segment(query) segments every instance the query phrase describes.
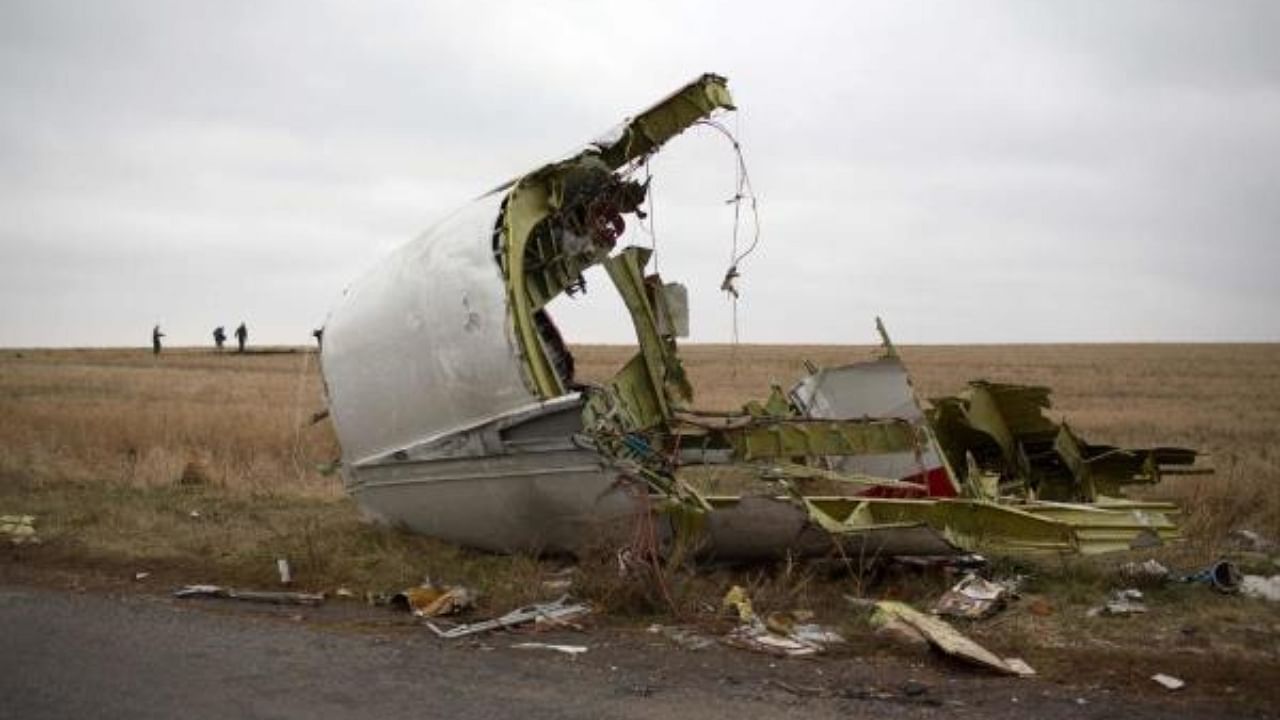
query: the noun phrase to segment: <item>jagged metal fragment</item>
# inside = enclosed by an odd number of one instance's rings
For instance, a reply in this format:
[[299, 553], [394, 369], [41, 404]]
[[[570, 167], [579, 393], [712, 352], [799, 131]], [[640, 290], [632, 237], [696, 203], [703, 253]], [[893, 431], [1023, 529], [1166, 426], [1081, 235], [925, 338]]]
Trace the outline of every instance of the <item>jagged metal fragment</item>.
[[[342, 447], [345, 484], [368, 517], [459, 543], [497, 551], [572, 552], [604, 542], [624, 542], [637, 522], [655, 522], [653, 537], [666, 548], [687, 542], [704, 557], [743, 559], [837, 552], [862, 557], [954, 554], [975, 546], [1018, 552], [1095, 552], [1176, 538], [1169, 507], [1105, 501], [1127, 483], [1157, 480], [1166, 465], [1189, 465], [1196, 453], [1182, 449], [1126, 450], [1090, 444], [1046, 417], [1048, 389], [976, 382], [958, 397], [939, 399], [927, 416], [914, 395], [905, 367], [878, 319], [886, 351], [877, 361], [814, 371], [786, 394], [776, 385], [767, 401], [730, 413], [698, 410], [675, 340], [688, 332], [687, 293], [650, 270], [651, 249], [619, 246], [629, 217], [642, 217], [650, 180], [636, 172], [669, 139], [733, 105], [724, 77], [706, 73], [580, 151], [516, 177], [433, 226], [353, 283], [326, 323], [321, 353], [330, 415]], [[610, 380], [594, 385], [579, 382], [570, 350], [547, 309], [551, 299], [585, 291], [584, 270], [604, 268], [634, 327], [638, 351]], [[697, 487], [692, 470], [723, 467], [748, 476], [757, 489], [734, 497]], [[1044, 503], [1035, 500], [1085, 500], [1091, 504]]]

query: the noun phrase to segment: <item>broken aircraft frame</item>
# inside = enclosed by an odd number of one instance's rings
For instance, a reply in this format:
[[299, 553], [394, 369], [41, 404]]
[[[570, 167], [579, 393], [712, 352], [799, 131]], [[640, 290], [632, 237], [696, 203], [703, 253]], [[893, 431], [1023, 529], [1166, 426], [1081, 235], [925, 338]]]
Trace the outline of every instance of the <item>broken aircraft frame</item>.
[[[690, 538], [703, 558], [748, 559], [833, 551], [882, 555], [943, 555], [971, 549], [1094, 553], [1176, 538], [1175, 507], [1118, 499], [1119, 484], [1158, 479], [1163, 464], [1194, 461], [1194, 451], [1125, 451], [1091, 446], [1039, 415], [1047, 395], [1038, 389], [976, 383], [963, 396], [938, 400], [926, 416], [886, 334], [884, 356], [876, 361], [813, 371], [792, 389], [733, 413], [699, 411], [676, 351], [687, 324], [684, 288], [646, 271], [651, 251], [639, 246], [617, 247], [627, 215], [639, 215], [649, 186], [634, 179], [646, 159], [676, 134], [734, 107], [724, 77], [702, 76], [570, 157], [542, 166], [473, 201], [388, 257], [349, 288], [325, 324], [322, 366], [347, 487], [367, 516], [469, 546], [504, 552], [574, 552], [640, 517], [654, 517], [661, 539]], [[582, 272], [602, 265], [631, 315], [639, 351], [604, 385], [584, 385], [575, 380], [572, 356], [545, 307], [555, 296], [583, 289]], [[749, 476], [760, 492], [733, 495], [705, 494], [696, 489], [698, 470], [711, 466]]]

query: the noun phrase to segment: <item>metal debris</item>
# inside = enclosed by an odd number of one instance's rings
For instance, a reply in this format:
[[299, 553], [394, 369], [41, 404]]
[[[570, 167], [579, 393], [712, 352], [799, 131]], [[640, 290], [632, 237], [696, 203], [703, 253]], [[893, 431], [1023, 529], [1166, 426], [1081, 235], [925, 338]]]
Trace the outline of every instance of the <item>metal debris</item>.
[[454, 639], [479, 633], [512, 628], [535, 622], [545, 622], [564, 625], [591, 612], [590, 606], [580, 603], [569, 603], [570, 598], [566, 595], [553, 602], [526, 606], [507, 613], [500, 617], [483, 621], [444, 628], [430, 621], [425, 623], [437, 636], [448, 639]]
[[1274, 602], [1280, 602], [1280, 574], [1268, 577], [1257, 575], [1243, 575], [1239, 587], [1240, 593], [1248, 597], [1267, 600]]
[[688, 650], [702, 650], [714, 645], [715, 641], [691, 629], [657, 624], [653, 624], [648, 627], [648, 632], [662, 635], [678, 646]]
[[313, 606], [322, 604], [326, 598], [323, 593], [243, 590], [214, 585], [189, 585], [174, 591], [173, 596], [180, 599], [203, 598], [227, 599], [251, 602], [285, 605], [304, 605]]
[[1151, 676], [1151, 679], [1171, 691], [1178, 690], [1184, 687], [1186, 683], [1182, 680], [1176, 677], [1162, 673], [1158, 673]]
[[1153, 558], [1142, 562], [1128, 562], [1120, 566], [1119, 571], [1120, 575], [1131, 580], [1152, 583], [1162, 582], [1171, 576], [1171, 571], [1161, 563]]
[[[1013, 554], [1101, 553], [1163, 544], [1178, 539], [1175, 505], [1123, 499], [1126, 486], [1159, 482], [1164, 475], [1196, 472], [1197, 451], [1180, 448], [1129, 449], [1090, 443], [1048, 415], [1049, 389], [974, 380], [961, 394], [921, 403], [882, 322], [876, 322], [884, 347], [881, 358], [840, 367], [811, 369], [788, 392], [773, 386], [767, 398], [730, 412], [699, 409], [676, 345], [688, 328], [688, 290], [657, 274], [651, 247], [625, 244], [627, 222], [643, 221], [650, 187], [648, 159], [676, 134], [706, 126], [730, 137], [740, 172], [733, 202], [755, 204], [738, 142], [716, 118], [735, 109], [726, 78], [705, 73], [573, 154], [523, 173], [448, 216], [355, 282], [325, 323], [322, 366], [331, 419], [341, 446], [344, 484], [369, 517], [465, 545], [501, 552], [577, 552], [611, 534], [627, 537], [632, 523], [653, 521], [656, 545], [688, 547], [698, 559], [750, 560], [831, 553], [833, 545], [849, 557], [946, 556], [981, 550]], [[573, 354], [548, 311], [554, 299], [586, 292], [585, 271], [603, 268], [635, 331], [637, 352], [614, 376], [596, 385], [576, 378]], [[697, 475], [710, 466], [743, 476], [745, 489], [712, 496]], [[735, 294], [743, 257], [736, 249], [723, 286]]]
[[743, 586], [734, 585], [726, 594], [722, 600], [722, 607], [733, 610], [742, 623], [752, 623], [757, 621], [751, 600]]
[[1276, 549], [1276, 544], [1253, 530], [1245, 529], [1237, 529], [1231, 531], [1228, 535], [1228, 539], [1232, 541], [1245, 551], [1259, 553], [1266, 553]]
[[741, 624], [723, 637], [725, 643], [735, 647], [781, 656], [802, 656], [820, 653], [832, 645], [844, 643], [844, 638], [834, 631], [808, 621], [812, 619], [814, 613], [804, 610], [771, 612], [762, 620], [755, 611], [745, 589], [740, 586], [733, 586], [722, 601], [722, 607], [734, 611]]
[[744, 623], [728, 633], [723, 639], [725, 643], [731, 646], [777, 656], [799, 657], [813, 655], [823, 652], [832, 645], [845, 643], [844, 638], [832, 630], [813, 624], [794, 625], [788, 634], [776, 633], [758, 621], [754, 623]]
[[292, 577], [290, 565], [286, 558], [278, 558], [276, 562], [281, 585], [288, 585], [292, 584]]
[[1014, 657], [1004, 658], [1004, 663], [1017, 675], [1023, 677], [1033, 676], [1037, 674], [1035, 670], [1027, 663], [1023, 659]]
[[978, 619], [988, 617], [1004, 607], [1009, 593], [1008, 588], [1004, 585], [984, 579], [974, 573], [970, 573], [940, 597], [933, 610], [934, 614], [969, 619]]
[[6, 536], [12, 545], [20, 545], [39, 544], [40, 540], [34, 527], [36, 516], [26, 515], [2, 515], [0, 519], [0, 536]]
[[876, 612], [871, 620], [876, 624], [883, 624], [891, 620], [896, 620], [915, 630], [934, 647], [949, 655], [1009, 675], [1027, 675], [1035, 672], [1024, 662], [1013, 664], [997, 656], [957, 631], [943, 620], [920, 612], [903, 603], [892, 601], [880, 601], [875, 604]]
[[430, 583], [406, 589], [390, 597], [390, 604], [410, 612], [417, 617], [436, 617], [458, 613], [471, 607], [474, 603], [475, 593], [467, 588], [460, 586], [439, 587]]
[[1100, 615], [1121, 616], [1136, 614], [1142, 614], [1148, 612], [1148, 608], [1142, 601], [1144, 597], [1143, 593], [1137, 589], [1131, 588], [1113, 591], [1107, 602], [1103, 605], [1092, 608], [1085, 614], [1090, 617], [1096, 617]]
[[578, 645], [550, 644], [538, 642], [524, 642], [511, 645], [512, 648], [521, 649], [543, 649], [550, 650], [574, 656], [582, 654], [588, 651], [589, 647]]
[[1231, 561], [1219, 560], [1197, 572], [1187, 575], [1182, 578], [1184, 582], [1207, 584], [1216, 591], [1226, 594], [1232, 594], [1239, 590], [1241, 582], [1241, 574], [1236, 566]]

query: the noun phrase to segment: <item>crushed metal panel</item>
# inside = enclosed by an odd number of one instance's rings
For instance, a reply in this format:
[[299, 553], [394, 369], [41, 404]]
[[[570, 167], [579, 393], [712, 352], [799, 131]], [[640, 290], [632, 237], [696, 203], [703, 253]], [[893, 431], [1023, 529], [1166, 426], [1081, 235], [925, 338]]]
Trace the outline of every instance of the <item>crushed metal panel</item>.
[[722, 561], [842, 554], [852, 560], [865, 561], [881, 558], [916, 555], [933, 556], [957, 555], [965, 552], [940, 533], [920, 523], [868, 523], [859, 527], [850, 526], [834, 533], [814, 522], [810, 511], [790, 498], [757, 496], [727, 497], [708, 496], [707, 500], [714, 509], [704, 520], [704, 542], [699, 551], [704, 558]]
[[[698, 411], [677, 353], [676, 337], [687, 331], [686, 294], [647, 270], [649, 249], [617, 246], [630, 213], [639, 216], [649, 185], [632, 179], [641, 161], [678, 133], [732, 104], [723, 78], [706, 74], [624, 124], [618, 132], [571, 157], [542, 166], [464, 208], [388, 258], [351, 287], [326, 324], [322, 366], [349, 490], [369, 516], [452, 541], [498, 551], [576, 551], [582, 543], [629, 532], [634, 518], [659, 512], [669, 540], [699, 532], [703, 556], [740, 559], [840, 552], [853, 556], [952, 554], [979, 546], [1011, 552], [1097, 552], [1177, 538], [1171, 512], [1103, 498], [1124, 483], [1157, 480], [1163, 464], [1190, 465], [1196, 453], [1173, 448], [1128, 450], [1088, 444], [1045, 417], [1048, 389], [975, 382], [958, 397], [939, 399], [931, 415], [922, 414], [907, 375], [881, 324], [887, 356], [874, 362], [815, 372], [786, 397], [776, 385], [768, 400], [731, 413]], [[585, 291], [581, 271], [603, 263], [630, 315], [641, 351], [610, 381], [600, 386], [583, 386], [574, 379], [572, 356], [544, 305], [559, 294]], [[903, 491], [904, 480], [924, 478], [931, 495], [955, 495], [955, 467], [986, 476], [994, 472], [1006, 481], [978, 500], [906, 499], [857, 495]], [[684, 480], [685, 465], [726, 465], [752, 476], [758, 495], [710, 498]], [[1060, 490], [1065, 480], [1096, 506], [1029, 502]], [[831, 485], [844, 494], [827, 497], [809, 491]], [[1015, 482], [1023, 493], [1014, 499], [1001, 491]]]
[[798, 382], [787, 395], [803, 415], [813, 418], [894, 418], [908, 423], [919, 430], [919, 439], [913, 447], [895, 452], [871, 453], [830, 459], [833, 469], [884, 478], [903, 479], [911, 478], [925, 485], [930, 496], [955, 496], [958, 492], [930, 430], [925, 415], [916, 398], [907, 371], [894, 351], [877, 360], [818, 370]]
[[342, 447], [345, 463], [351, 464], [518, 409], [536, 400], [521, 379], [520, 364], [507, 332], [504, 282], [493, 261], [491, 237], [502, 198], [494, 195], [479, 198], [388, 257], [351, 286], [327, 320], [321, 353], [330, 413]]

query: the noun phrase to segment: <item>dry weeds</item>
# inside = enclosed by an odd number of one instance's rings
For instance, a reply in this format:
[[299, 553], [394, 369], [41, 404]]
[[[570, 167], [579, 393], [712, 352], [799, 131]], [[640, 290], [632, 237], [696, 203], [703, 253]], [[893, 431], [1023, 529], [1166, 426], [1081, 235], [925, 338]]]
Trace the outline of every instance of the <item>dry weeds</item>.
[[[146, 564], [199, 580], [266, 582], [272, 577], [273, 557], [290, 556], [300, 581], [320, 589], [343, 584], [383, 588], [416, 581], [428, 573], [481, 585], [497, 605], [533, 599], [551, 566], [524, 559], [499, 559], [360, 523], [336, 476], [322, 471], [339, 453], [328, 422], [311, 425], [308, 418], [324, 404], [314, 353], [236, 354], [191, 350], [167, 351], [157, 358], [142, 350], [6, 351], [0, 354], [0, 511], [36, 514], [47, 545], [38, 551], [51, 562], [96, 564], [121, 571]], [[1216, 476], [1174, 478], [1148, 492], [1187, 503], [1188, 558], [1210, 558], [1226, 530], [1244, 526], [1275, 537], [1280, 531], [1280, 345], [1099, 345], [1089, 346], [904, 347], [902, 351], [922, 397], [955, 392], [970, 378], [1053, 385], [1057, 411], [1089, 438], [1131, 444], [1185, 444], [1211, 451]], [[771, 382], [788, 387], [803, 371], [802, 360], [831, 365], [868, 358], [872, 347], [690, 346], [682, 350], [701, 407], [728, 408], [765, 395]], [[617, 588], [616, 565], [607, 553], [583, 563], [599, 597], [620, 611], [661, 610], [665, 600], [647, 588]], [[808, 570], [786, 565], [747, 578], [758, 594], [815, 603], [833, 593]], [[627, 347], [593, 346], [577, 349], [580, 377], [599, 380], [621, 365], [633, 351]], [[668, 591], [681, 607], [694, 607], [720, 579], [669, 577]], [[1094, 584], [1076, 569], [1063, 574]]]

